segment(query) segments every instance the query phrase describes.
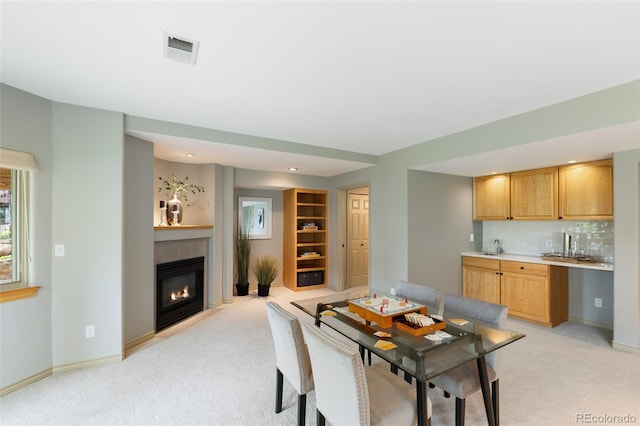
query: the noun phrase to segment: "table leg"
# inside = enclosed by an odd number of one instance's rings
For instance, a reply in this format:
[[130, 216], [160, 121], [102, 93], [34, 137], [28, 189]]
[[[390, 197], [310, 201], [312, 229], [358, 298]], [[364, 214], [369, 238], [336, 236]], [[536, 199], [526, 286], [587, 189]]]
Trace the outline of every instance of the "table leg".
[[425, 382], [420, 380], [416, 379], [416, 389], [417, 411], [417, 422], [418, 426], [430, 426], [431, 422], [428, 416], [427, 407], [427, 388]]
[[316, 308], [316, 312], [315, 325], [318, 327], [320, 327], [321, 322], [319, 317], [320, 313], [324, 310], [324, 306], [322, 303], [318, 303]]
[[488, 376], [486, 365], [485, 357], [483, 356], [479, 358], [478, 357], [477, 362], [479, 376], [486, 413], [489, 426], [495, 426], [495, 414], [493, 408], [490, 386]]

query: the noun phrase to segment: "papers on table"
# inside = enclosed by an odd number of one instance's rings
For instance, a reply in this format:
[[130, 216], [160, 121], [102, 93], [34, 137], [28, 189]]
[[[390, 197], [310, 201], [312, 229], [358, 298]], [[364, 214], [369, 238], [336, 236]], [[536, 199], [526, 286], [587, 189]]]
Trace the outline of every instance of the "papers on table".
[[445, 339], [453, 337], [452, 335], [444, 331], [439, 330], [435, 332], [436, 333], [426, 335], [425, 338], [432, 341], [441, 341]]
[[463, 325], [468, 324], [468, 321], [464, 319], [460, 318], [453, 318], [449, 320], [449, 321], [457, 325]]
[[383, 340], [379, 340], [375, 343], [374, 347], [381, 349], [384, 351], [392, 349], [397, 347], [398, 346], [393, 343], [388, 341]]

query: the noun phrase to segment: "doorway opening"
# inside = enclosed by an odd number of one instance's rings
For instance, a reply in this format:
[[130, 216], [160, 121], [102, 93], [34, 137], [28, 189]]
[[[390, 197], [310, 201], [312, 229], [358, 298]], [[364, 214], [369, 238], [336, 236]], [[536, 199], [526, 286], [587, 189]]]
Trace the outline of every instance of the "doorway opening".
[[346, 190], [344, 240], [346, 245], [345, 256], [345, 272], [344, 287], [345, 289], [354, 287], [369, 286], [369, 186], [363, 186]]

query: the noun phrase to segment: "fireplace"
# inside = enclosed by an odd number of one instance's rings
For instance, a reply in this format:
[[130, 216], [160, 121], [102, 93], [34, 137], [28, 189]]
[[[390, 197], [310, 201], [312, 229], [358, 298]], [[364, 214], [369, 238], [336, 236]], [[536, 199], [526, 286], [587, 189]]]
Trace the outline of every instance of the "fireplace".
[[158, 264], [156, 271], [156, 332], [164, 329], [178, 322], [203, 310], [204, 304], [204, 257], [193, 258]]

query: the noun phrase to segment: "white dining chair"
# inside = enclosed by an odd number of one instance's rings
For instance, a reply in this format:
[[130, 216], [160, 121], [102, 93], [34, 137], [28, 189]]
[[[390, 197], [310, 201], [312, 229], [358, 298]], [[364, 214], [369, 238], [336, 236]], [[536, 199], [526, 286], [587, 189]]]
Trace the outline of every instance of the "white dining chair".
[[[365, 368], [358, 350], [333, 336], [316, 326], [305, 323], [303, 330], [308, 347], [313, 369], [318, 426], [324, 426], [327, 420], [332, 426], [405, 425], [417, 425], [417, 405], [415, 389], [397, 376], [389, 372], [385, 364], [378, 363]], [[431, 411], [431, 401], [427, 396], [426, 407], [427, 419], [425, 424], [430, 425]]]
[[275, 413], [282, 412], [283, 376], [291, 384], [298, 394], [298, 426], [304, 426], [306, 414], [306, 395], [314, 389], [314, 383], [309, 356], [299, 320], [296, 316], [287, 311], [275, 302], [266, 302], [266, 309], [275, 347], [276, 363], [276, 400]]

